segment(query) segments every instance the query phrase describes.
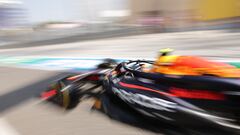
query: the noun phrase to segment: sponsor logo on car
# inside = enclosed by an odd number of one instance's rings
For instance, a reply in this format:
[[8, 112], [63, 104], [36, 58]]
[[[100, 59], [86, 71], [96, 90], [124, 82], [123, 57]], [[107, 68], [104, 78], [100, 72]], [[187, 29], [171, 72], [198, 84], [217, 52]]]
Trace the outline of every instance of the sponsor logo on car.
[[123, 100], [127, 102], [128, 103], [133, 104], [137, 104], [141, 106], [153, 109], [167, 111], [171, 112], [175, 112], [176, 104], [172, 102], [165, 100], [157, 98], [147, 96], [142, 94], [136, 93], [127, 92], [127, 91], [113, 87], [113, 92]]

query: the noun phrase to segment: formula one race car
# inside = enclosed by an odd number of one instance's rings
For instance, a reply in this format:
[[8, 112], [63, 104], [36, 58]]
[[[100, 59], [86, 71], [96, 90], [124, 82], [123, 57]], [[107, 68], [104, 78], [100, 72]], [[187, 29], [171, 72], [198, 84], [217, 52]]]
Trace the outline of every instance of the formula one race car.
[[63, 78], [53, 83], [48, 90], [43, 92], [40, 96], [44, 99], [52, 102], [66, 109], [73, 109], [79, 103], [85, 99], [94, 98], [95, 102], [93, 108], [102, 112], [112, 118], [127, 123], [152, 130], [157, 132], [161, 129], [166, 129], [166, 125], [172, 125], [169, 127], [175, 127], [171, 130], [183, 131], [186, 134], [239, 134], [240, 128], [240, 70], [230, 65], [223, 63], [210, 61], [196, 56], [177, 56], [169, 55], [171, 50], [165, 49], [156, 61], [140, 60], [132, 60], [123, 62], [118, 64], [111, 60], [107, 60], [102, 64], [99, 65], [95, 71], [77, 75], [71, 75]]

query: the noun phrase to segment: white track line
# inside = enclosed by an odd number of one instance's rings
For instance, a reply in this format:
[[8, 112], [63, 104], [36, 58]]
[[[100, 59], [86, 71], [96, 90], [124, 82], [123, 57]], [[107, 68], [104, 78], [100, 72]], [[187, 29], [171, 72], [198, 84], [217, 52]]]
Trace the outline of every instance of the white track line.
[[6, 120], [4, 118], [0, 118], [0, 135], [20, 135]]

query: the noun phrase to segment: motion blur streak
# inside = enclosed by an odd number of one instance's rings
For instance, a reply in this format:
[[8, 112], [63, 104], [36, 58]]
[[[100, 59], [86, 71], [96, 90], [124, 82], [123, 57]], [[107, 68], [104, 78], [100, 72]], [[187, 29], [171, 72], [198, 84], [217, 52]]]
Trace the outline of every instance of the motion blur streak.
[[[239, 90], [240, 86], [239, 78], [240, 64], [240, 0], [34, 0], [0, 0], [0, 117], [0, 135], [70, 135], [74, 134], [125, 135], [150, 135], [154, 134], [175, 135], [194, 135], [198, 134], [215, 135], [240, 134], [240, 94]], [[131, 67], [135, 72], [118, 70], [122, 65], [118, 63], [129, 61], [133, 62], [126, 67]], [[178, 56], [189, 56], [196, 59], [185, 59], [179, 62], [176, 67], [170, 68]], [[162, 65], [157, 67], [157, 73], [152, 70], [154, 66], [150, 61], [158, 60]], [[136, 59], [143, 59], [149, 62], [138, 61], [134, 63]], [[198, 58], [206, 58], [207, 62], [202, 62]], [[194, 70], [200, 63], [203, 68]], [[233, 69], [223, 68], [224, 64]], [[211, 70], [203, 69], [209, 65]], [[119, 91], [114, 93], [112, 87]], [[176, 55], [172, 56], [172, 48]], [[164, 65], [163, 58], [168, 65]], [[217, 62], [211, 65], [208, 62]]]
[[45, 92], [41, 94], [41, 98], [44, 100], [45, 100], [55, 95], [56, 95], [56, 90], [50, 90], [52, 91]]

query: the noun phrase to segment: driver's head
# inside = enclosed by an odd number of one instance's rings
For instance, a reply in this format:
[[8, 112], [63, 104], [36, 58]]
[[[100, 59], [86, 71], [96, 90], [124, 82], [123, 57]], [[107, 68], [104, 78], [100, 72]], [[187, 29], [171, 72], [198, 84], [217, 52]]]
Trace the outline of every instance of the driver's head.
[[170, 54], [173, 50], [174, 49], [166, 48], [165, 49], [161, 49], [160, 52], [160, 56], [166, 56]]

